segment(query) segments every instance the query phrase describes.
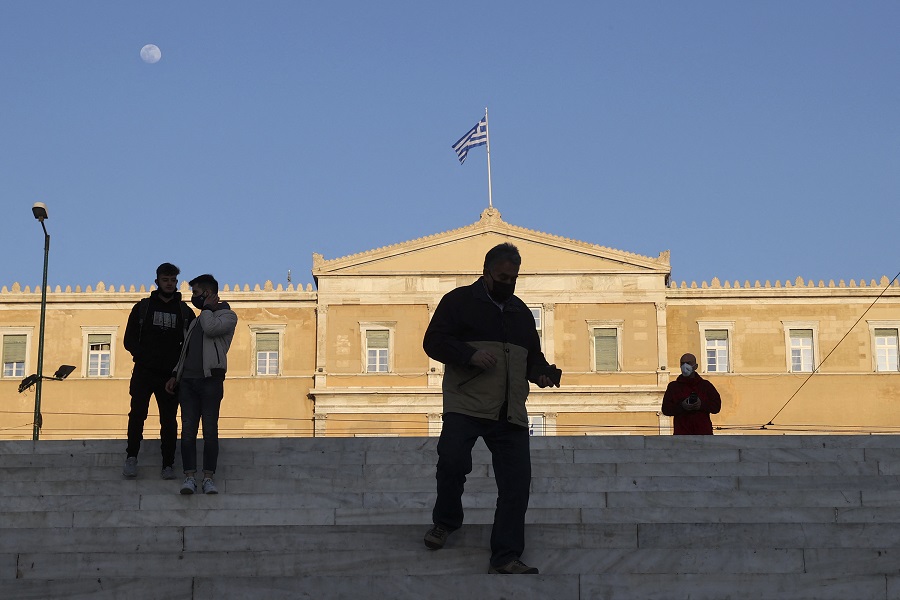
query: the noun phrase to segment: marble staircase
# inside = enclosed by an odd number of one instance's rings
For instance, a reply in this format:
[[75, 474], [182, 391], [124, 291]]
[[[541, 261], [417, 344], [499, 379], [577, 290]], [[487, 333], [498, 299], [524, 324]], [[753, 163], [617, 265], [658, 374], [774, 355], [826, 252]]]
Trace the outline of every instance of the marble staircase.
[[216, 598], [583, 599], [900, 599], [900, 436], [723, 436], [705, 437], [594, 436], [532, 438], [533, 478], [524, 561], [539, 567], [542, 575], [513, 577], [487, 575], [489, 537], [496, 492], [487, 451], [479, 441], [465, 496], [466, 525], [452, 535], [443, 551], [428, 551], [422, 543], [434, 497], [435, 438], [298, 438], [222, 440], [217, 478], [220, 495], [179, 495], [180, 482], [159, 480], [158, 441], [146, 439], [136, 480], [123, 480], [124, 440], [0, 442], [0, 599], [47, 598], [212, 599]]

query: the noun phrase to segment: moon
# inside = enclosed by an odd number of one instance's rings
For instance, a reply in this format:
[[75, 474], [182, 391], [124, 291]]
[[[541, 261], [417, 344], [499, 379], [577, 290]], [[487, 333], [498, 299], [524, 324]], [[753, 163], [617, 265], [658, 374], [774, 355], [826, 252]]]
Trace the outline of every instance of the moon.
[[141, 48], [140, 53], [141, 59], [146, 63], [153, 64], [157, 62], [161, 59], [161, 51], [155, 44], [147, 44]]

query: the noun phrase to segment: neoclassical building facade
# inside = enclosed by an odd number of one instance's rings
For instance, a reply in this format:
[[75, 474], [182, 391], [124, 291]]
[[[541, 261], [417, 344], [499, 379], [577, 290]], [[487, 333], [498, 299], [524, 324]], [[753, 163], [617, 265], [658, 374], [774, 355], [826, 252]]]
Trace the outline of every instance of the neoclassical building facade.
[[[900, 284], [883, 277], [879, 281], [705, 282], [699, 285], [672, 282], [668, 251], [649, 257], [523, 228], [504, 222], [496, 209], [489, 208], [470, 226], [331, 260], [313, 255], [314, 286], [224, 285], [221, 294], [240, 318], [231, 352], [219, 431], [225, 437], [397, 435], [437, 435], [440, 430], [442, 365], [425, 356], [420, 341], [443, 293], [479, 278], [485, 251], [500, 242], [513, 242], [524, 256], [516, 293], [533, 311], [547, 358], [564, 370], [562, 387], [543, 390], [533, 386], [528, 405], [534, 435], [670, 434], [672, 421], [659, 412], [663, 390], [679, 371], [678, 358], [687, 351], [699, 357], [701, 375], [713, 381], [723, 397], [722, 412], [712, 418], [717, 433], [770, 434], [795, 433], [889, 433], [900, 431], [898, 337], [900, 326]], [[94, 287], [48, 290], [45, 332], [44, 375], [51, 375], [61, 363], [76, 367], [65, 381], [43, 382], [41, 439], [124, 438], [129, 407], [128, 385], [133, 362], [121, 343], [129, 310], [149, 289], [98, 284]], [[20, 381], [36, 370], [41, 289], [0, 287], [0, 331], [3, 367], [0, 377], [0, 439], [31, 439], [35, 399], [33, 388], [18, 393]], [[144, 434], [152, 438], [157, 417], [151, 412]]]

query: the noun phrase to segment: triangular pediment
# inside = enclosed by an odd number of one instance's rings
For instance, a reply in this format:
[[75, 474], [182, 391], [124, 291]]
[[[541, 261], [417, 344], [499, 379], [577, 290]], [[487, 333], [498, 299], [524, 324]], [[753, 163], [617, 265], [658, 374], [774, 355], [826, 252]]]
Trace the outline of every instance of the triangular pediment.
[[488, 208], [483, 211], [479, 221], [464, 227], [393, 245], [339, 258], [327, 260], [319, 254], [313, 254], [313, 276], [382, 275], [464, 274], [480, 272], [485, 253], [492, 247], [500, 243], [509, 242], [517, 246], [523, 258], [521, 274], [562, 273], [621, 273], [666, 274], [670, 272], [669, 255], [668, 250], [653, 258], [527, 229], [504, 222], [496, 208]]

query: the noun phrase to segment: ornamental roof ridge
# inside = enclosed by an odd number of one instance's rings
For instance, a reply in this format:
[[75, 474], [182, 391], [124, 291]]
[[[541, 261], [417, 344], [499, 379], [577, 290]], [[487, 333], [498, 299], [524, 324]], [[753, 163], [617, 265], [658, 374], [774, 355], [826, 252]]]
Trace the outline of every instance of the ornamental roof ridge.
[[503, 221], [500, 211], [493, 207], [488, 207], [481, 213], [479, 221], [457, 228], [443, 231], [413, 239], [331, 259], [325, 259], [321, 253], [313, 253], [313, 268], [315, 269], [328, 265], [369, 256], [387, 251], [416, 246], [431, 240], [493, 225], [500, 226], [512, 231], [545, 237], [554, 240], [561, 241], [573, 246], [613, 252], [625, 257], [633, 257], [639, 259], [660, 262], [668, 265], [670, 253], [668, 250], [662, 252], [656, 257], [652, 257], [571, 238], [519, 226]]
[[[157, 290], [157, 286], [142, 284], [138, 287], [133, 284], [129, 286], [121, 285], [117, 286], [100, 281], [94, 286], [68, 285], [64, 286], [47, 284], [47, 294], [101, 294], [108, 295], [119, 294], [127, 296], [131, 296], [137, 293], [144, 295]], [[220, 287], [221, 291], [226, 293], [233, 292], [314, 292], [315, 290], [312, 283], [288, 283], [286, 287], [280, 283], [276, 285], [270, 280], [266, 280], [262, 285], [238, 284], [230, 285], [226, 283]], [[15, 282], [10, 286], [0, 286], [0, 296], [40, 295], [41, 291], [40, 284], [33, 287], [27, 285], [23, 287], [19, 282]], [[190, 287], [186, 281], [180, 281], [178, 291], [182, 293], [183, 300], [185, 294], [190, 292]]]
[[774, 280], [765, 280], [764, 285], [758, 278], [752, 285], [748, 279], [742, 283], [737, 279], [732, 282], [728, 280], [722, 281], [718, 277], [714, 277], [708, 282], [704, 280], [699, 283], [693, 281], [689, 284], [684, 280], [678, 281], [673, 278], [670, 282], [668, 287], [675, 289], [787, 289], [804, 288], [808, 289], [841, 288], [859, 288], [864, 289], [895, 288], [900, 287], [900, 278], [889, 279], [884, 275], [878, 280], [871, 278], [868, 282], [863, 278], [858, 280], [852, 279], [847, 282], [841, 278], [836, 285], [834, 278], [826, 283], [822, 278], [817, 282], [811, 279], [807, 280], [798, 276], [793, 282], [788, 279], [783, 281], [778, 279]]

